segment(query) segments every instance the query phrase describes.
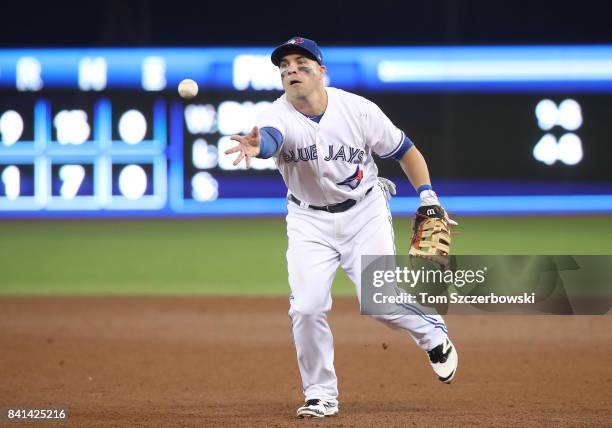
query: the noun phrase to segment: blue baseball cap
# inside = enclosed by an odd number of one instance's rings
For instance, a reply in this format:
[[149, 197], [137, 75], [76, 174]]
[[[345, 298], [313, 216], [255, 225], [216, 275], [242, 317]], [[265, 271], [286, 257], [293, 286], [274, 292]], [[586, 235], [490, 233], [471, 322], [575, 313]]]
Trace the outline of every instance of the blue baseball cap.
[[289, 53], [296, 52], [304, 53], [308, 57], [316, 61], [320, 64], [322, 64], [323, 59], [321, 51], [316, 42], [312, 40], [300, 37], [293, 37], [281, 45], [275, 48], [271, 55], [271, 62], [278, 67], [283, 57]]

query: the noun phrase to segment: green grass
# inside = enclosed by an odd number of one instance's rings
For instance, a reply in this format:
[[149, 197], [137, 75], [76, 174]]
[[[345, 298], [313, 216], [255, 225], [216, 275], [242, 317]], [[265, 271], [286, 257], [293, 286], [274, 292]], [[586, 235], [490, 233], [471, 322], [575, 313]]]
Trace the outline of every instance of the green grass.
[[[286, 236], [284, 219], [199, 219], [195, 220], [156, 220], [122, 221], [97, 220], [25, 221], [0, 221], [0, 294], [9, 295], [134, 295], [288, 295], [285, 254]], [[459, 234], [455, 236], [453, 250], [457, 254], [612, 254], [612, 217], [546, 217], [482, 218], [460, 218]], [[397, 251], [407, 253], [411, 219], [395, 218]], [[342, 271], [338, 273], [333, 291], [338, 295], [354, 293], [353, 286]]]

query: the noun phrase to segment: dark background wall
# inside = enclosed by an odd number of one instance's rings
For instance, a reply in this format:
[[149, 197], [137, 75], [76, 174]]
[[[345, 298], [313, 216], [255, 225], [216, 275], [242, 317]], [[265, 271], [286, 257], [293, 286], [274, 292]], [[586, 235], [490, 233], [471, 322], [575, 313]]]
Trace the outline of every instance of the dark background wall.
[[210, 2], [123, 0], [103, 1], [46, 1], [35, 4], [25, 1], [1, 4], [0, 47], [46, 46], [143, 46], [272, 45], [297, 34], [314, 38], [324, 45], [446, 45], [612, 43], [612, 2], [588, 0], [573, 2], [566, 1], [432, 0], [394, 2], [386, 1], [364, 2], [343, 0], [311, 1], [295, 0], [274, 2], [256, 1], [242, 2], [225, 0]]

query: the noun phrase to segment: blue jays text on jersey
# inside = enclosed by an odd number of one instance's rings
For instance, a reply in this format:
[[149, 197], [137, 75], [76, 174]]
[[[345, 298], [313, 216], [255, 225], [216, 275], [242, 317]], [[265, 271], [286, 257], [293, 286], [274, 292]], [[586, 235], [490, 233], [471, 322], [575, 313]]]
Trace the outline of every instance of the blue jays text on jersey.
[[[328, 145], [328, 152], [323, 159], [326, 161], [336, 161], [338, 160], [354, 164], [359, 164], [363, 162], [364, 150], [342, 145], [339, 148], [333, 145]], [[318, 159], [318, 153], [317, 146], [314, 144], [307, 147], [299, 148], [296, 151], [292, 149], [282, 152], [282, 155], [285, 162], [309, 161]]]

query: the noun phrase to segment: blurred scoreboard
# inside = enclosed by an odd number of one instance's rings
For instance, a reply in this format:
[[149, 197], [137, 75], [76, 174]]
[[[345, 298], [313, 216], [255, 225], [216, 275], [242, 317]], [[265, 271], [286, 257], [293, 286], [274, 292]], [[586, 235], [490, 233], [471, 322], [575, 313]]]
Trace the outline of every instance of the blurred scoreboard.
[[[209, 48], [205, 49], [48, 49], [0, 50], [0, 216], [252, 215], [285, 213], [286, 189], [272, 159], [257, 159], [250, 170], [232, 165], [233, 157], [222, 154], [231, 145], [230, 134], [249, 132], [258, 114], [283, 92], [277, 69], [269, 61], [270, 48]], [[539, 195], [541, 201], [553, 195], [557, 205], [544, 203], [542, 211], [612, 211], [612, 176], [605, 161], [612, 153], [609, 143], [612, 82], [612, 47], [524, 48], [330, 48], [324, 50], [330, 85], [360, 93], [378, 103], [394, 122], [408, 134], [425, 153], [436, 180], [455, 212], [513, 212], [509, 198]], [[200, 95], [186, 102], [175, 93], [179, 80], [190, 77], [200, 84]], [[410, 189], [394, 200], [396, 212], [412, 212], [414, 203]], [[401, 176], [398, 165], [379, 162], [382, 175]], [[532, 205], [517, 201], [526, 213]]]
[[[223, 101], [218, 104], [186, 104], [170, 97], [144, 93], [106, 93], [99, 97], [89, 94], [78, 95], [60, 92], [49, 93], [44, 97], [21, 94], [3, 97], [0, 101], [0, 128], [4, 137], [0, 149], [0, 211], [140, 211], [144, 210], [180, 212], [205, 211], [208, 206], [203, 202], [213, 202], [224, 196], [219, 185], [224, 171], [233, 172], [226, 177], [225, 193], [239, 198], [249, 194], [248, 187], [253, 185], [242, 171], [243, 166], [233, 167], [231, 157], [218, 155], [232, 145], [228, 135], [242, 132], [253, 125], [255, 112], [269, 102], [249, 103]], [[275, 170], [273, 159], [254, 161], [252, 174], [262, 170]], [[282, 188], [282, 179], [275, 174], [268, 174], [279, 182], [277, 187]], [[239, 178], [233, 186], [231, 176]]]

